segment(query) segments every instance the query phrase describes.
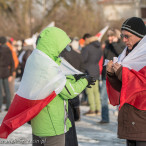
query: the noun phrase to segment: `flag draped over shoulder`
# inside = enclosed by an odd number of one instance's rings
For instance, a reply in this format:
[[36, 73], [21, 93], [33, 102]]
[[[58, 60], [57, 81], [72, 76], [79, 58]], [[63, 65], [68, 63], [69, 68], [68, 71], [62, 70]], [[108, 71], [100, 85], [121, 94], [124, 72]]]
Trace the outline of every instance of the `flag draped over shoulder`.
[[56, 95], [60, 93], [65, 85], [66, 81], [66, 78], [60, 67], [48, 56], [44, 53], [39, 50], [35, 49], [27, 60], [23, 76], [18, 90], [10, 107], [8, 112], [3, 120], [3, 121], [0, 128], [0, 138], [7, 138], [9, 134], [13, 132], [16, 129], [36, 116], [44, 107], [54, 99]]
[[120, 108], [122, 107], [124, 103], [127, 103], [132, 105], [138, 109], [142, 110], [146, 110], [146, 35], [131, 52], [126, 56], [126, 49], [128, 48], [125, 48], [121, 55], [118, 58], [118, 63], [122, 65], [123, 66], [122, 71], [122, 85], [121, 92], [118, 92], [112, 88], [108, 80], [107, 81], [107, 90], [110, 102], [113, 105], [119, 105], [120, 103]]

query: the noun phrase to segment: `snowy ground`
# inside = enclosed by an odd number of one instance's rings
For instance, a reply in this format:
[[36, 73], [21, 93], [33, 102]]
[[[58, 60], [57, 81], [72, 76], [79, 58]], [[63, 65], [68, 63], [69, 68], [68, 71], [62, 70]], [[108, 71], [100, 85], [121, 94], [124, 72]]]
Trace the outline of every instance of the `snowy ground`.
[[[108, 124], [102, 124], [102, 125], [98, 123], [101, 119], [101, 116], [92, 117], [84, 116], [82, 115], [81, 121], [80, 122], [76, 122], [77, 133], [78, 135], [79, 146], [91, 146], [89, 145], [96, 146], [124, 146], [125, 144], [125, 140], [121, 140], [117, 138], [117, 116], [114, 115], [115, 110], [116, 109], [111, 106], [110, 107], [110, 123]], [[82, 105], [81, 110], [82, 113], [87, 111], [90, 108], [88, 107], [83, 106]]]
[[[102, 117], [98, 116], [93, 117], [83, 116], [83, 113], [89, 110], [89, 107], [85, 106], [81, 106], [81, 121], [77, 122], [76, 123], [77, 134], [78, 138], [79, 146], [91, 146], [89, 145], [96, 146], [124, 146], [125, 144], [125, 140], [121, 140], [117, 138], [117, 116], [114, 115], [115, 109], [114, 107], [110, 106], [110, 122], [111, 123], [102, 125], [97, 123], [98, 122], [99, 122], [101, 118]], [[7, 144], [7, 146], [12, 146], [10, 145], [17, 146], [22, 146], [20, 145], [31, 146], [32, 144], [32, 137], [31, 133], [32, 133], [30, 125], [26, 124], [16, 130], [11, 134], [9, 135], [8, 139], [0, 139], [0, 145], [4, 145]], [[5, 111], [2, 111], [2, 113], [0, 113], [0, 123], [1, 123], [6, 113]], [[16, 81], [16, 89], [17, 91], [18, 84]], [[4, 110], [4, 105], [3, 108]]]

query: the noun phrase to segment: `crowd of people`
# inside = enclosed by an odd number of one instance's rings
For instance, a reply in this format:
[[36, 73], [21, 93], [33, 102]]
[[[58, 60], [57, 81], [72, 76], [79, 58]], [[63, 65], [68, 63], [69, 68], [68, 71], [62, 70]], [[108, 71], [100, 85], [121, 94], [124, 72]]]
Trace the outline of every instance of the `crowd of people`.
[[[15, 78], [18, 77], [22, 77], [23, 72], [26, 60], [32, 51], [33, 47], [32, 47], [25, 49], [25, 47], [31, 46], [26, 44], [26, 43], [22, 41], [21, 45], [19, 40], [19, 42], [18, 42], [12, 38], [8, 37], [1, 36], [0, 39], [0, 112], [2, 112], [2, 107], [3, 103], [6, 103], [6, 107], [4, 110], [7, 112], [13, 99], [15, 94]], [[24, 51], [24, 53], [22, 57], [21, 56], [22, 51]]]
[[[106, 34], [107, 38], [104, 42], [99, 42], [98, 37], [87, 33], [79, 40], [76, 38], [69, 38], [65, 32], [59, 28], [53, 27], [47, 28], [42, 31], [38, 37], [36, 43], [36, 49], [42, 52], [54, 61], [59, 67], [61, 63], [60, 57], [62, 57], [76, 69], [83, 74], [66, 75], [66, 82], [62, 90], [47, 106], [42, 109], [40, 113], [29, 122], [32, 127], [33, 140], [44, 140], [45, 138], [46, 143], [33, 143], [33, 146], [78, 146], [77, 134], [76, 133], [75, 121], [80, 121], [81, 117], [80, 110], [80, 104], [86, 103], [89, 107], [89, 111], [83, 114], [86, 116], [101, 116], [101, 120], [97, 124], [107, 124], [110, 122], [109, 109], [109, 102], [119, 108], [118, 127], [118, 137], [120, 138], [127, 139], [127, 146], [146, 146], [145, 125], [145, 100], [144, 98], [146, 89], [136, 91], [138, 87], [145, 86], [145, 79], [142, 83], [139, 83], [140, 77], [145, 78], [145, 72], [141, 71], [145, 66], [145, 50], [141, 53], [134, 51], [139, 49], [144, 50], [146, 43], [145, 42], [146, 29], [144, 23], [141, 18], [133, 17], [126, 20], [121, 27], [121, 31], [115, 28], [109, 28]], [[15, 78], [17, 77], [21, 80], [25, 69], [24, 69], [28, 58], [35, 50], [32, 45], [28, 45], [24, 40], [20, 50], [16, 41], [12, 38], [4, 37], [0, 37], [0, 112], [2, 112], [2, 107], [3, 103], [6, 103], [5, 111], [8, 111], [15, 94], [14, 88]], [[133, 75], [133, 70], [139, 72], [139, 70], [141, 75], [137, 80], [137, 75]], [[131, 81], [135, 87], [132, 91], [129, 86]], [[140, 97], [143, 99], [144, 103], [137, 101]], [[116, 63], [112, 58], [118, 57]], [[136, 65], [139, 65], [140, 63], [141, 67], [137, 69]], [[128, 119], [126, 119], [127, 113], [130, 113]], [[130, 83], [125, 83], [126, 78]], [[109, 60], [106, 66], [105, 60]], [[130, 98], [131, 100], [126, 100], [126, 97]], [[131, 54], [134, 56], [128, 58]], [[128, 67], [128, 71], [124, 68]], [[139, 86], [134, 84], [142, 84]], [[133, 96], [133, 100], [132, 100], [131, 95]], [[128, 95], [127, 92], [131, 92]], [[132, 122], [132, 127], [130, 127]]]

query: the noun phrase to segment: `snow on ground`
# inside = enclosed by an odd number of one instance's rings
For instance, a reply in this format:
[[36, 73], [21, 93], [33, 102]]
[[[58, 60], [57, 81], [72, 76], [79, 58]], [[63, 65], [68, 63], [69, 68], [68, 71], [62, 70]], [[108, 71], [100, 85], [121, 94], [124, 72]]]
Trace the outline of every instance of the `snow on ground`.
[[[109, 124], [105, 124], [101, 125], [96, 122], [100, 121], [100, 116], [90, 117], [81, 115], [81, 121], [77, 122], [76, 123], [77, 134], [79, 145], [80, 146], [91, 146], [89, 145], [96, 146], [124, 146], [125, 144], [125, 140], [121, 140], [117, 138], [117, 116], [115, 116], [113, 111], [114, 111], [112, 106], [110, 106], [110, 122]], [[29, 124], [25, 124], [16, 130], [11, 134], [9, 135], [8, 139], [0, 139], [0, 145], [8, 144], [7, 145], [7, 146], [11, 146], [13, 143], [13, 146], [19, 146], [23, 145], [27, 146], [31, 146], [32, 140], [32, 134], [31, 136], [32, 131], [30, 126]], [[86, 106], [85, 106], [81, 106], [81, 113], [87, 112], [86, 111], [90, 108]], [[1, 123], [4, 116], [5, 116], [6, 112], [3, 111], [0, 115], [0, 123]]]

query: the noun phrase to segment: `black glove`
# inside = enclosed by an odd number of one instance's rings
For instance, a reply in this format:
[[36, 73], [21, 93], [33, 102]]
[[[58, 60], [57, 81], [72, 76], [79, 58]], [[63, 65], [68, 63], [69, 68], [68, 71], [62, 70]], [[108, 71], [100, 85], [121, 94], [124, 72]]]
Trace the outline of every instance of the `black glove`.
[[85, 76], [87, 75], [85, 74], [75, 74], [74, 76], [76, 80], [76, 81]]
[[90, 88], [92, 87], [89, 85], [95, 85], [96, 79], [95, 78], [88, 75], [85, 76], [81, 77], [84, 78], [86, 78], [88, 82], [88, 83], [87, 87]]

